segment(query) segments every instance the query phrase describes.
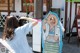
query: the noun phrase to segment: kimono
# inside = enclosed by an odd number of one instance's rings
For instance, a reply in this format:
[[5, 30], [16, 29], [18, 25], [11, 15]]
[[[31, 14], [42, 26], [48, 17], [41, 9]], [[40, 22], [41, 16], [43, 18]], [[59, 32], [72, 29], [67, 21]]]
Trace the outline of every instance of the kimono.
[[[63, 44], [62, 39], [63, 32], [61, 31], [64, 29], [61, 23], [57, 14], [53, 12], [50, 11], [47, 15], [45, 19], [41, 22], [43, 22], [43, 24], [41, 24], [46, 26], [46, 31], [42, 29], [42, 52], [45, 53], [62, 53], [62, 48]], [[46, 20], [50, 14], [55, 15], [58, 21], [57, 20], [57, 24], [53, 27], [54, 28], [50, 30], [49, 31], [50, 27], [48, 23], [44, 23], [44, 20]], [[50, 37], [50, 36], [54, 37], [52, 36], [58, 36], [59, 37], [59, 41], [57, 42], [54, 40], [50, 38], [51, 39], [47, 38]]]

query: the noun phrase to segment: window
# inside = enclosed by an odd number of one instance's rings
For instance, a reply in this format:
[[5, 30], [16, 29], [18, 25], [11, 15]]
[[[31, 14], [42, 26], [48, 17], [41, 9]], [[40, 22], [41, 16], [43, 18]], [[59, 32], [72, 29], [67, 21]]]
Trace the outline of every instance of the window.
[[43, 0], [43, 12], [47, 12], [51, 10], [52, 4], [52, 0]]
[[[34, 10], [34, 0], [24, 0], [20, 1], [22, 2], [22, 12], [33, 12]], [[49, 10], [47, 9], [52, 7], [49, 5], [52, 5], [52, 0], [43, 0], [43, 11], [46, 12]]]
[[43, 12], [46, 12], [47, 10], [47, 1], [45, 0], [43, 0]]
[[33, 12], [34, 10], [34, 0], [22, 0], [22, 11], [25, 12]]
[[[14, 6], [15, 8], [14, 4], [15, 6], [15, 0], [0, 0], [0, 11], [3, 12], [4, 10], [4, 12], [9, 10], [10, 7], [10, 11], [14, 11], [15, 10]], [[9, 5], [9, 6], [8, 7], [8, 5]]]

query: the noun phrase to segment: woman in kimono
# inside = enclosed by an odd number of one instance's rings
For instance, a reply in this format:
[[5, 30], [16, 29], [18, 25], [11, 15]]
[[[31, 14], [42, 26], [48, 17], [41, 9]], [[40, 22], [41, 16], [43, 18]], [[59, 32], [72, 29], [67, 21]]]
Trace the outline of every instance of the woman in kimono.
[[47, 18], [44, 18], [42, 26], [43, 26], [43, 42], [42, 40], [43, 53], [62, 53], [62, 31], [64, 31], [64, 29], [59, 19], [59, 18], [56, 13], [54, 13], [50, 11], [46, 17]]

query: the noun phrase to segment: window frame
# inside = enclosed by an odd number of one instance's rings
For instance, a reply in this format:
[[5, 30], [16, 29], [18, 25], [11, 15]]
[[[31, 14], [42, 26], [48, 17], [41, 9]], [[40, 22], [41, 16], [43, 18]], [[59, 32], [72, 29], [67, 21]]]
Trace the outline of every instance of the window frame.
[[[46, 12], [47, 12], [51, 9], [52, 5], [52, 0], [46, 0], [46, 2], [47, 8], [46, 6], [47, 10]], [[27, 12], [23, 10], [23, 1], [21, 0], [21, 11], [19, 12]], [[31, 11], [30, 10], [30, 12], [31, 12]], [[44, 10], [44, 12], [45, 12], [45, 11]], [[28, 13], [29, 13], [29, 12], [28, 11]]]
[[[16, 12], [15, 9], [15, 0], [13, 0], [13, 10], [10, 10], [10, 12]], [[6, 5], [7, 10], [0, 10], [0, 12], [8, 12], [9, 10], [7, 9], [11, 7], [7, 6]], [[9, 1], [9, 3], [8, 0], [7, 1], [8, 3], [7, 4], [8, 6], [10, 3], [9, 4], [10, 0]]]
[[[23, 0], [21, 0], [21, 11], [19, 12], [27, 12], [23, 10]], [[30, 12], [32, 12], [31, 10]], [[26, 3], [27, 3], [27, 2], [26, 1]], [[29, 11], [28, 12], [29, 14]]]

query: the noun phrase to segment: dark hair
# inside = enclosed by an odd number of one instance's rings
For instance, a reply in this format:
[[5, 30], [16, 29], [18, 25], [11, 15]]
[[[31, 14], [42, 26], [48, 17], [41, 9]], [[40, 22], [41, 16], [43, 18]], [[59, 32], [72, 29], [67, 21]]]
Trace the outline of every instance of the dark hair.
[[4, 30], [3, 33], [2, 38], [5, 39], [7, 38], [8, 39], [12, 40], [14, 36], [14, 32], [15, 28], [17, 28], [19, 25], [18, 20], [15, 18], [17, 17], [7, 16], [5, 22]]
[[19, 26], [21, 26], [25, 24], [26, 22], [26, 20], [24, 19], [20, 19], [19, 22]]

